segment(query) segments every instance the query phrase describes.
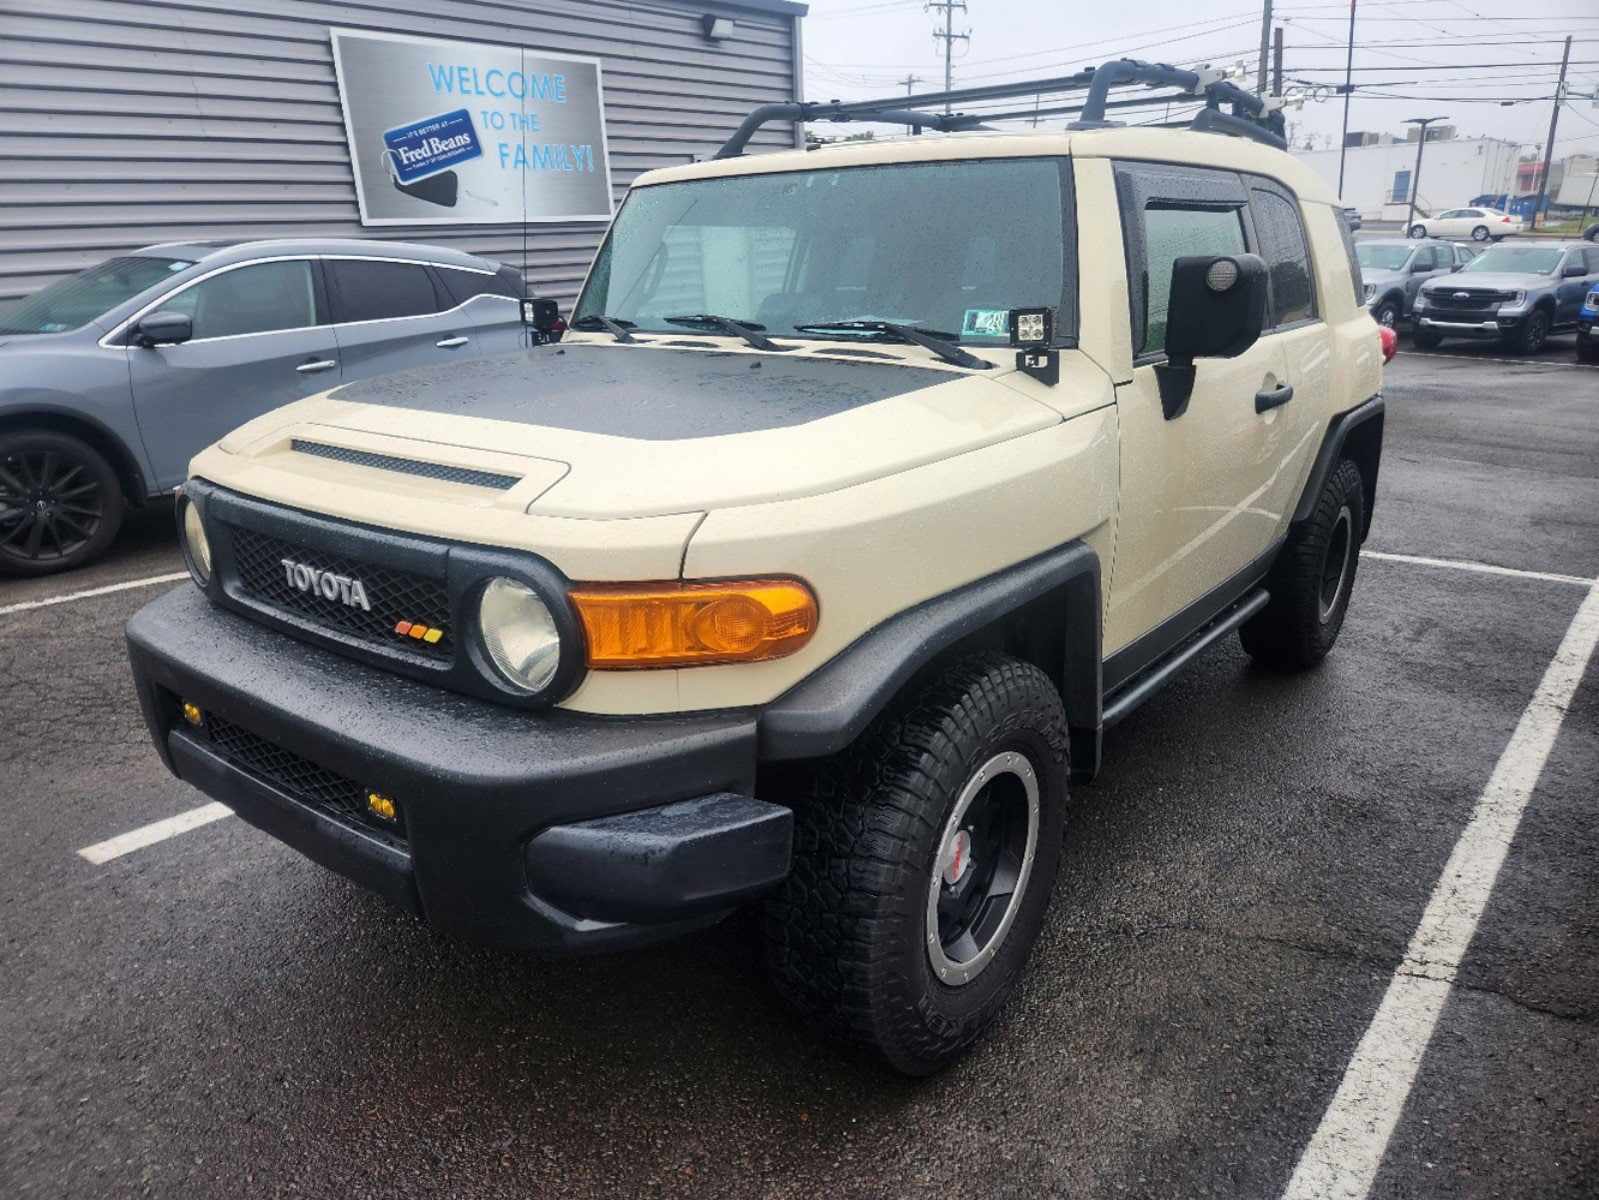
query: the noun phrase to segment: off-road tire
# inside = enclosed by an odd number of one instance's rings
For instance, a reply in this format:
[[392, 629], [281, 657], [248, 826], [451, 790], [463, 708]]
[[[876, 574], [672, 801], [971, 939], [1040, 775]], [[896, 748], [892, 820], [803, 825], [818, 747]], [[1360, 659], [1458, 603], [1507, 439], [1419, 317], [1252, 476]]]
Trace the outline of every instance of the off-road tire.
[[1488, 241], [1491, 235], [1488, 228], [1484, 225], [1480, 225], [1473, 228], [1471, 235], [1473, 241], [1479, 242]]
[[1442, 336], [1435, 331], [1418, 326], [1412, 330], [1411, 337], [1412, 343], [1415, 348], [1423, 350], [1430, 350], [1435, 349], [1442, 343]]
[[[1332, 648], [1339, 635], [1356, 578], [1366, 506], [1362, 475], [1353, 460], [1342, 459], [1330, 475], [1308, 520], [1293, 527], [1265, 583], [1271, 598], [1267, 606], [1239, 628], [1244, 651], [1261, 664], [1289, 671], [1305, 670], [1318, 664]], [[1336, 579], [1330, 582], [1329, 571], [1336, 567]]]
[[[790, 878], [766, 903], [769, 962], [776, 988], [791, 1006], [825, 1032], [911, 1076], [929, 1075], [957, 1059], [993, 1023], [1020, 977], [1047, 910], [1061, 851], [1068, 786], [1068, 732], [1059, 694], [1049, 678], [1036, 667], [995, 652], [962, 660], [896, 703], [839, 756], [807, 769], [795, 784], [795, 858]], [[1038, 783], [1036, 846], [1008, 930], [996, 944], [991, 960], [969, 981], [950, 987], [936, 975], [929, 942], [929, 894], [949, 817], [983, 765], [1015, 752], [1028, 764]]]
[[1396, 329], [1401, 315], [1399, 303], [1390, 297], [1385, 299], [1373, 309], [1373, 317], [1378, 324]]
[[1518, 354], [1528, 355], [1538, 352], [1547, 343], [1551, 327], [1551, 319], [1544, 309], [1533, 309], [1522, 322], [1520, 328], [1505, 341], [1506, 348]]
[[[74, 569], [98, 557], [109, 547], [121, 526], [127, 502], [117, 476], [103, 456], [76, 437], [48, 430], [23, 430], [0, 435], [0, 577], [36, 577]], [[48, 507], [48, 520], [38, 507], [41, 501]]]

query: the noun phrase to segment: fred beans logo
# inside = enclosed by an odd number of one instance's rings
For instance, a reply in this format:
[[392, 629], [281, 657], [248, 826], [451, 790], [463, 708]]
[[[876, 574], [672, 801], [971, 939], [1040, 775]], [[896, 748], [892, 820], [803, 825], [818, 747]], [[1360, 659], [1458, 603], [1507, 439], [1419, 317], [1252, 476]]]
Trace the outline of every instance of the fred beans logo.
[[469, 111], [464, 108], [385, 130], [382, 135], [388, 159], [400, 183], [408, 183], [429, 176], [453, 166], [482, 156], [483, 150]]
[[288, 558], [280, 560], [285, 569], [287, 584], [308, 595], [318, 596], [369, 612], [372, 608], [361, 579], [311, 567]]

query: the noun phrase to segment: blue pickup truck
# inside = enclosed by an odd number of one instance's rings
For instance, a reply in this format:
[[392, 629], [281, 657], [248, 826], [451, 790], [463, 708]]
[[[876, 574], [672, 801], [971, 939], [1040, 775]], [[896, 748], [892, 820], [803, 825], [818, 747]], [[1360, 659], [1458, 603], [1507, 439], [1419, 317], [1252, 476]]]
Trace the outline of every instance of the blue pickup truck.
[[1599, 323], [1599, 286], [1588, 292], [1578, 316], [1576, 339], [1576, 349], [1577, 357], [1580, 362], [1599, 362], [1599, 330], [1595, 330]]

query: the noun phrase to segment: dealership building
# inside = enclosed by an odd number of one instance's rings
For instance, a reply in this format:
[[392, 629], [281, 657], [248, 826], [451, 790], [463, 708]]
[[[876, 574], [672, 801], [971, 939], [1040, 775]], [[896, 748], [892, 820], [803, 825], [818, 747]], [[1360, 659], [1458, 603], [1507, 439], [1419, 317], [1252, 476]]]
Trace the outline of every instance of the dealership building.
[[[5, 150], [0, 177], [0, 301], [15, 298], [111, 255], [153, 243], [318, 236], [400, 239], [449, 246], [519, 266], [537, 293], [571, 301], [617, 201], [638, 173], [711, 155], [753, 106], [801, 97], [800, 21], [807, 8], [784, 0], [414, 0], [402, 6], [359, 0], [58, 0], [53, 5], [0, 6], [0, 132]], [[756, 135], [753, 152], [800, 144], [804, 133], [794, 125], [769, 125]]]

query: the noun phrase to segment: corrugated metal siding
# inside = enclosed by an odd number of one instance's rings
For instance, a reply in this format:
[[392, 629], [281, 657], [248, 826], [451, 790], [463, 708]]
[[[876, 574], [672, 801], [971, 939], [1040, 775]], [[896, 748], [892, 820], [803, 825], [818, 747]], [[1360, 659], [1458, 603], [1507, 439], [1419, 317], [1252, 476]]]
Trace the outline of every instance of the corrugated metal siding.
[[[180, 239], [228, 241], [281, 236], [365, 236], [448, 245], [520, 266], [539, 292], [570, 303], [604, 228], [602, 223], [361, 228], [328, 36], [329, 26], [513, 45], [601, 58], [612, 174], [618, 200], [637, 173], [710, 154], [753, 106], [798, 95], [795, 16], [719, 3], [678, 4], [665, 0], [412, 0], [403, 7], [355, 0], [53, 0], [48, 9], [21, 12], [0, 3], [0, 299], [15, 298], [115, 252]], [[713, 45], [702, 36], [701, 16], [709, 11], [735, 18], [734, 37]], [[751, 143], [754, 151], [792, 145], [792, 126], [768, 126]]]

